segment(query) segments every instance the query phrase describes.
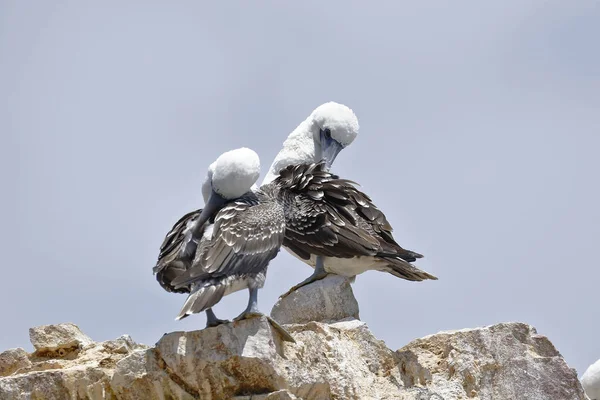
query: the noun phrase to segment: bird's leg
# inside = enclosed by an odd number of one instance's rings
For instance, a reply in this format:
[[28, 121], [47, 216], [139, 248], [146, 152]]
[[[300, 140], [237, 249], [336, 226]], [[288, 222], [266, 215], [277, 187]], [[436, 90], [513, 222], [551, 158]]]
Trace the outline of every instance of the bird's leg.
[[249, 299], [247, 308], [241, 313], [238, 317], [234, 318], [234, 321], [239, 321], [239, 320], [251, 318], [264, 315], [258, 310], [257, 304], [257, 300], [258, 288], [249, 288]]
[[206, 310], [207, 321], [206, 326], [207, 327], [214, 327], [219, 325], [222, 324], [230, 322], [231, 321], [226, 320], [222, 320], [217, 318], [212, 308], [210, 308]]
[[266, 317], [268, 321], [275, 330], [278, 331], [284, 341], [296, 343], [294, 339], [285, 329], [269, 316], [266, 316], [259, 311], [257, 305], [257, 300], [258, 288], [249, 288], [250, 295], [248, 305], [244, 312], [234, 319], [234, 321], [240, 321], [240, 320], [258, 317]]
[[329, 274], [325, 270], [324, 265], [324, 261], [322, 256], [316, 256], [316, 265], [313, 274], [303, 281], [298, 284], [294, 286], [284, 294], [279, 297], [284, 298], [290, 294], [294, 291], [302, 287], [321, 279], [325, 278]]

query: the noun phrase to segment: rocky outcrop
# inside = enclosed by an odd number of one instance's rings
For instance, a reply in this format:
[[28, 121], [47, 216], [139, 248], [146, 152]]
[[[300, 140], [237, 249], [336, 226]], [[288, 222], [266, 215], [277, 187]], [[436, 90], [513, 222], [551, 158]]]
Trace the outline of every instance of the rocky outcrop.
[[48, 356], [56, 355], [63, 357], [70, 352], [76, 351], [84, 347], [93, 343], [93, 340], [83, 333], [76, 324], [68, 323], [54, 325], [47, 325], [30, 328], [29, 331], [30, 340], [35, 349], [35, 355]]
[[[152, 348], [136, 344], [127, 336], [108, 342], [73, 341], [74, 337], [85, 337], [71, 324], [67, 336], [63, 325], [34, 329], [47, 337], [42, 341], [32, 334], [32, 342], [43, 343], [32, 355], [19, 348], [0, 354], [0, 399], [224, 399], [251, 400], [318, 399], [389, 399], [412, 400], [491, 399], [572, 400], [585, 398], [575, 372], [569, 368], [551, 342], [528, 325], [517, 323], [498, 324], [490, 327], [440, 333], [416, 340], [395, 352], [372, 335], [365, 323], [355, 319], [359, 310], [351, 302], [340, 302], [335, 299], [347, 298], [355, 301], [347, 281], [337, 276], [312, 284], [279, 301], [272, 315], [280, 320], [296, 342], [288, 342], [266, 317], [245, 320], [199, 331], [166, 333]], [[306, 321], [307, 314], [318, 320]]]
[[137, 351], [143, 351], [147, 346], [136, 344], [127, 334], [115, 340], [98, 343], [92, 341], [73, 324], [61, 324], [37, 327], [30, 330], [30, 339], [36, 351], [29, 355], [22, 349], [11, 349], [0, 354], [0, 399], [112, 399], [112, 388], [110, 382], [118, 362]]
[[488, 327], [448, 332], [443, 332], [413, 341], [398, 351], [403, 380], [405, 387], [425, 386], [445, 399], [464, 398], [497, 399], [585, 399], [575, 371], [567, 366], [564, 360], [547, 337], [538, 334], [534, 328], [528, 325], [519, 323], [505, 323]]

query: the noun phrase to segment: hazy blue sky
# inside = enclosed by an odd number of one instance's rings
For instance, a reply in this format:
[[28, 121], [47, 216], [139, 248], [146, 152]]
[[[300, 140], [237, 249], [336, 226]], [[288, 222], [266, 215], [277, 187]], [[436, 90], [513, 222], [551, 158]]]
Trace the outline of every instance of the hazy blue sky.
[[[433, 332], [511, 321], [528, 322], [550, 338], [579, 374], [600, 356], [598, 300], [600, 231], [600, 51], [600, 4], [597, 0], [563, 1], [416, 1], [379, 2], [347, 1], [248, 2], [68, 1], [0, 1], [0, 111], [2, 195], [0, 199], [2, 269], [0, 349], [20, 346], [30, 349], [27, 328], [43, 324], [73, 321], [97, 341], [129, 333], [135, 340], [152, 345], [164, 332], [204, 328], [204, 315], [173, 321], [186, 297], [163, 292], [151, 273], [163, 236], [183, 213], [202, 205], [200, 186], [207, 167], [222, 151], [249, 145], [261, 155], [263, 176], [286, 136], [318, 105], [330, 99], [352, 107], [362, 125], [357, 141], [339, 156], [333, 170], [362, 184], [394, 226], [398, 242], [427, 256], [417, 265], [439, 276], [440, 281], [413, 284], [376, 271], [359, 276], [354, 288], [364, 322], [393, 349]], [[267, 283], [259, 297], [262, 310], [268, 312], [278, 295], [310, 274], [310, 269], [283, 251], [270, 267]], [[246, 306], [246, 291], [227, 298], [215, 308], [220, 317], [234, 317]]]

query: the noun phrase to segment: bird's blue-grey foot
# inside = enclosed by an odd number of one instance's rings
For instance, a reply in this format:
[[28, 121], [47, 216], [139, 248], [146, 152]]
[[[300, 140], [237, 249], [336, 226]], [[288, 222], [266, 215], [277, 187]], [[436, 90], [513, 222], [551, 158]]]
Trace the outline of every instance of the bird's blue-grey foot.
[[234, 318], [234, 321], [239, 321], [245, 319], [260, 317], [266, 317], [269, 322], [274, 329], [279, 333], [284, 341], [295, 343], [295, 341], [291, 335], [278, 323], [270, 317], [260, 312], [257, 306], [257, 300], [258, 288], [249, 288], [250, 295], [248, 305], [246, 309], [238, 317]]
[[279, 297], [284, 298], [293, 292], [301, 287], [305, 286], [318, 280], [324, 279], [329, 273], [325, 271], [324, 266], [324, 262], [322, 256], [316, 256], [316, 265], [313, 274], [303, 281], [298, 284], [294, 286], [284, 294]]
[[257, 303], [258, 288], [249, 288], [249, 300], [247, 308], [237, 317], [233, 319], [236, 321], [257, 317], [263, 316], [264, 314], [260, 312], [258, 308]]
[[207, 321], [206, 326], [207, 327], [214, 327], [225, 323], [229, 323], [231, 321], [227, 320], [224, 320], [217, 318], [212, 308], [210, 308], [206, 310]]

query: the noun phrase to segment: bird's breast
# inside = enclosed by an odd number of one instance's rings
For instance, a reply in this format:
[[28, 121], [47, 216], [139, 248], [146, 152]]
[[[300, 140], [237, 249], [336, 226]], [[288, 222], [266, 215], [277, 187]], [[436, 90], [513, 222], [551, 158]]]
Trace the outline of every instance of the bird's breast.
[[[348, 277], [353, 277], [369, 270], [378, 270], [386, 264], [383, 260], [369, 256], [357, 256], [359, 257], [347, 258], [324, 257], [324, 264], [326, 272]], [[286, 247], [284, 247], [288, 252], [303, 262], [309, 265], [314, 269], [316, 265], [316, 256], [313, 254], [309, 260], [305, 260]]]

